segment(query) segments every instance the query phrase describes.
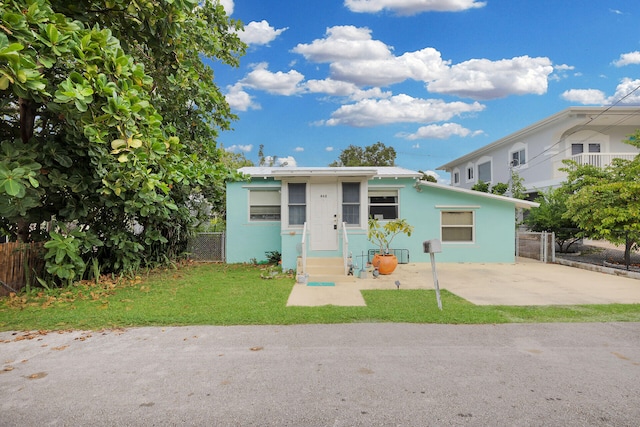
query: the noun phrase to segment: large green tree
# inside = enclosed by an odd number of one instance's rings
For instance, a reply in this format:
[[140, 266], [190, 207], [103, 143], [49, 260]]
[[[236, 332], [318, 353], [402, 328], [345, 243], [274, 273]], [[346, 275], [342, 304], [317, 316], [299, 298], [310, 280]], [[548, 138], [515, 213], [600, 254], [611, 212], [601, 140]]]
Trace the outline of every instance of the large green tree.
[[[625, 244], [625, 262], [629, 263], [631, 249], [637, 248], [640, 236], [640, 156], [636, 156], [633, 160], [615, 159], [612, 164], [604, 168], [599, 168], [589, 165], [578, 165], [574, 162], [568, 161], [568, 177], [566, 185], [570, 194], [566, 204], [567, 209], [563, 216], [572, 220], [592, 238], [604, 239], [615, 244]], [[640, 149], [640, 130], [624, 141]]]
[[335, 167], [346, 166], [350, 167], [355, 166], [395, 166], [396, 152], [393, 147], [387, 147], [383, 142], [377, 142], [364, 148], [350, 144], [346, 149], [342, 150], [338, 160], [333, 162], [328, 166]]
[[[104, 271], [123, 271], [168, 260], [176, 256], [184, 247], [200, 203], [223, 207], [225, 180], [233, 179], [234, 173], [222, 163], [215, 141], [219, 130], [228, 129], [234, 117], [214, 81], [213, 71], [202, 58], [236, 67], [245, 47], [235, 33], [241, 24], [228, 18], [219, 2], [192, 0], [88, 0], [77, 2], [62, 0], [0, 0], [0, 115], [0, 215], [4, 231], [24, 241], [47, 239], [48, 271], [62, 280], [78, 278], [89, 259], [99, 262]], [[39, 224], [55, 224], [50, 233], [38, 229]]]

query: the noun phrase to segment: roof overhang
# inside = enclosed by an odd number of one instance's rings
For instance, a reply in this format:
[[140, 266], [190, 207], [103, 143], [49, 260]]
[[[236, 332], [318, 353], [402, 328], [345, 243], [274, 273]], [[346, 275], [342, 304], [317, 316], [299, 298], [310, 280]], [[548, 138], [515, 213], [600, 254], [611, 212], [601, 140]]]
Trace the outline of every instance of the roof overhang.
[[482, 198], [491, 199], [513, 204], [516, 208], [527, 209], [535, 208], [540, 206], [540, 203], [509, 197], [467, 189], [425, 181], [418, 181], [415, 185], [441, 189], [439, 190], [449, 191], [471, 195]]
[[280, 180], [282, 179], [298, 177], [317, 177], [321, 178], [332, 177], [357, 177], [370, 179], [375, 178], [419, 178], [421, 174], [412, 170], [396, 167], [313, 167], [309, 168], [301, 167], [243, 167], [238, 171], [253, 178], [271, 178]]

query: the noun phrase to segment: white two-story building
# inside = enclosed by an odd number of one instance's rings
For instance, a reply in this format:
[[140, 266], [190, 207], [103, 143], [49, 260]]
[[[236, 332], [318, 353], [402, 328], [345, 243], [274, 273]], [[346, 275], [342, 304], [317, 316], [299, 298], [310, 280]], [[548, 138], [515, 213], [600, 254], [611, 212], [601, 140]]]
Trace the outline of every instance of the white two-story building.
[[517, 173], [524, 181], [527, 193], [532, 197], [542, 190], [557, 186], [566, 179], [566, 173], [560, 170], [564, 165], [562, 161], [568, 159], [601, 167], [608, 166], [613, 158], [633, 159], [640, 151], [633, 146], [623, 142], [640, 127], [640, 107], [571, 107], [439, 167], [450, 174], [451, 185], [463, 188], [470, 188], [480, 181], [494, 185], [498, 183], [509, 183], [513, 172]]

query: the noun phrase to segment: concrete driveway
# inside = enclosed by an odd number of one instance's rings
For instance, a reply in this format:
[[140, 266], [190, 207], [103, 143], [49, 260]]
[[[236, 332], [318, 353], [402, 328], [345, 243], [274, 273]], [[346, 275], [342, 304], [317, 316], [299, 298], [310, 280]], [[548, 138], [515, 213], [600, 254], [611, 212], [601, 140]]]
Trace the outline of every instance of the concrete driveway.
[[[440, 289], [445, 289], [477, 305], [509, 305], [513, 306], [552, 305], [609, 304], [615, 303], [628, 304], [640, 303], [640, 280], [555, 264], [546, 264], [520, 257], [516, 264], [487, 264], [437, 263], [436, 268]], [[331, 287], [315, 287], [295, 284], [287, 305], [313, 306], [322, 305], [361, 306], [366, 305], [360, 291], [367, 289], [396, 289], [396, 281], [400, 282], [400, 289], [434, 289], [431, 263], [412, 263], [400, 265], [392, 275], [364, 279], [350, 278]]]

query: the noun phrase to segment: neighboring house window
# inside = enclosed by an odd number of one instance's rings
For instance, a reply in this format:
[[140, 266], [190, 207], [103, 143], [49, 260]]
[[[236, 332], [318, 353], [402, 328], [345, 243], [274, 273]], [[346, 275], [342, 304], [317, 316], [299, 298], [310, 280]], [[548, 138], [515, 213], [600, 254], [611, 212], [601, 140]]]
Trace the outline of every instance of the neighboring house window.
[[490, 161], [488, 162], [482, 163], [478, 165], [478, 180], [484, 182], [491, 182], [492, 178], [491, 177], [491, 163]]
[[398, 218], [398, 190], [387, 190], [389, 189], [382, 190], [370, 189], [368, 193], [369, 205], [369, 216], [376, 219], [385, 220]]
[[306, 183], [288, 183], [288, 190], [289, 225], [303, 225], [306, 220]]
[[[586, 144], [580, 143], [572, 143], [571, 148], [571, 154], [574, 155], [580, 154], [584, 153], [584, 145]], [[587, 144], [588, 153], [600, 153], [601, 151], [601, 144], [599, 143], [591, 143]]]
[[351, 225], [360, 225], [360, 183], [350, 183], [344, 182], [342, 185], [342, 221]]
[[443, 242], [474, 242], [474, 211], [461, 211], [441, 211], [441, 234]]
[[457, 171], [453, 173], [453, 183], [455, 184], [459, 184], [460, 182], [460, 173]]
[[514, 152], [512, 152], [512, 161], [511, 165], [515, 167], [520, 166], [526, 164], [526, 157], [525, 150], [524, 149]]
[[467, 168], [466, 179], [468, 181], [473, 181], [474, 177], [474, 169], [472, 166]]
[[279, 190], [249, 190], [249, 213], [250, 221], [279, 221], [281, 217], [280, 196]]

